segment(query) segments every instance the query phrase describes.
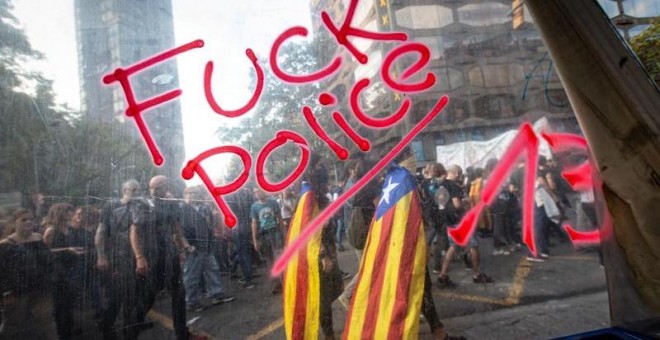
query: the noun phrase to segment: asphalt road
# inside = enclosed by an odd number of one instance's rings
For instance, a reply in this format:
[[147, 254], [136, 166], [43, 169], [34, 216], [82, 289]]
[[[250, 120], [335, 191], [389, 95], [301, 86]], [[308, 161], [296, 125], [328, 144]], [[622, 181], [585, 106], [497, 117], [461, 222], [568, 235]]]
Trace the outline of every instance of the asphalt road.
[[[449, 274], [458, 287], [450, 289], [440, 289], [434, 286], [433, 293], [439, 314], [451, 334], [466, 336], [470, 339], [543, 339], [609, 327], [609, 310], [606, 290], [605, 271], [600, 265], [596, 253], [577, 251], [568, 244], [559, 244], [551, 249], [551, 258], [544, 263], [527, 262], [525, 250], [506, 256], [492, 256], [492, 239], [479, 237], [483, 272], [494, 278], [495, 282], [488, 284], [474, 284], [471, 279], [472, 273], [459, 261], [453, 262]], [[227, 292], [236, 296], [236, 300], [230, 303], [211, 307], [200, 313], [188, 313], [191, 330], [213, 339], [284, 339], [281, 295], [271, 295], [267, 275], [262, 275], [257, 281], [257, 286], [250, 290], [240, 288], [237, 282], [225, 276], [223, 280]], [[150, 316], [157, 326], [142, 334], [140, 339], [173, 339], [169, 317], [167, 297], [163, 297]], [[357, 270], [357, 258], [352, 250], [338, 253], [341, 269], [352, 274]], [[334, 302], [333, 311], [336, 334], [342, 333], [346, 312], [339, 302]], [[420, 327], [420, 339], [431, 339], [427, 324], [422, 323]], [[258, 272], [267, 273], [267, 268], [260, 268]]]

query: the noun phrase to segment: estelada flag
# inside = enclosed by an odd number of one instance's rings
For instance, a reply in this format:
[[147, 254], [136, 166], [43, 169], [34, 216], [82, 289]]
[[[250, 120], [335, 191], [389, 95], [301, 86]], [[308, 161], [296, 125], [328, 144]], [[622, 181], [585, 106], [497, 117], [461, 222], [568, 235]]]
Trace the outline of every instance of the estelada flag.
[[392, 165], [387, 172], [381, 197], [371, 224], [359, 270], [358, 277], [344, 331], [344, 339], [414, 339], [418, 337], [420, 314], [423, 295], [426, 260], [426, 248], [421, 206], [416, 188], [416, 181], [407, 170], [397, 165]]
[[[318, 339], [320, 322], [320, 272], [319, 255], [321, 247], [321, 231], [320, 229], [300, 251], [293, 256], [284, 273], [284, 288], [283, 301], [285, 328], [287, 339]], [[319, 214], [319, 208], [317, 200], [308, 183], [303, 182], [301, 189], [300, 198], [290, 224], [287, 239], [287, 246], [297, 238], [305, 228], [312, 227], [308, 224]]]

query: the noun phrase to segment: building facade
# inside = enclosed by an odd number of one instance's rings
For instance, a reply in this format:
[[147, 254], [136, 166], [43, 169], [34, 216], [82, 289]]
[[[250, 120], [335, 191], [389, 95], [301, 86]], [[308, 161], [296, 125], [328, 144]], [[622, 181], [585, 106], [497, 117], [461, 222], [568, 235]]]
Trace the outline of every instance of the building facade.
[[[171, 0], [146, 0], [142, 1], [120, 0], [75, 0], [75, 15], [78, 52], [79, 74], [81, 89], [81, 112], [94, 120], [112, 124], [122, 130], [128, 131], [138, 138], [136, 126], [125, 114], [126, 102], [122, 88], [116, 83], [106, 85], [102, 83], [102, 77], [120, 67], [126, 67], [174, 47], [174, 30]], [[180, 104], [175, 100], [145, 112], [144, 118], [165, 159], [165, 163], [161, 172], [169, 176], [178, 176], [178, 171], [184, 159], [182, 122]], [[171, 59], [130, 77], [138, 102], [164, 93], [178, 87], [178, 74], [176, 62]]]
[[[567, 97], [542, 39], [522, 1], [500, 0], [465, 0], [461, 1], [413, 0], [360, 0], [352, 25], [371, 31], [390, 31], [405, 32], [411, 41], [424, 43], [431, 50], [431, 60], [426, 69], [436, 75], [436, 85], [423, 93], [411, 95], [413, 110], [402, 127], [386, 135], [387, 139], [409, 130], [411, 124], [420, 120], [444, 93], [449, 97], [449, 103], [437, 119], [428, 126], [412, 143], [419, 162], [437, 162], [436, 147], [458, 142], [488, 140], [506, 131], [518, 128], [523, 121], [533, 122], [546, 117], [552, 130], [576, 133], [579, 129]], [[332, 92], [349, 94], [353, 84], [363, 78], [372, 79], [372, 85], [362, 94], [362, 107], [373, 116], [388, 115], [399, 107], [402, 96], [385, 87], [379, 76], [379, 67], [393, 44], [356, 39], [356, 46], [370, 57], [367, 65], [360, 65], [354, 61], [351, 68], [335, 77], [326, 87]], [[338, 23], [342, 22], [349, 0], [312, 0], [311, 10], [315, 29], [321, 30], [320, 12], [325, 9]], [[623, 8], [632, 1], [601, 0]], [[395, 74], [415, 60], [409, 59], [395, 66]], [[611, 17], [615, 24], [628, 16], [618, 12]], [[646, 19], [636, 19], [635, 23], [644, 23]], [[345, 59], [354, 60], [347, 52]]]

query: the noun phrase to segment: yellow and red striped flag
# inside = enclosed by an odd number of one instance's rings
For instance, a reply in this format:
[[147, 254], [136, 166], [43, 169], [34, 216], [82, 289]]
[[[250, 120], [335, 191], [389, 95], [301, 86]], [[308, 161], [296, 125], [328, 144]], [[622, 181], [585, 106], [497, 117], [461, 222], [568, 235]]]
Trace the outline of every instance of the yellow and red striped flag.
[[420, 314], [423, 295], [426, 260], [426, 247], [421, 207], [416, 188], [416, 181], [406, 169], [393, 164], [387, 173], [381, 198], [372, 221], [360, 266], [358, 279], [344, 330], [344, 339], [414, 339], [418, 337]]
[[[283, 301], [285, 328], [287, 339], [315, 339], [319, 338], [320, 316], [320, 274], [319, 255], [321, 247], [321, 230], [319, 230], [299, 252], [293, 256], [284, 273], [284, 288]], [[303, 182], [299, 201], [289, 227], [287, 238], [287, 246], [297, 238], [305, 228], [310, 228], [309, 224], [315, 216], [319, 214], [319, 206], [313, 191], [307, 183]]]

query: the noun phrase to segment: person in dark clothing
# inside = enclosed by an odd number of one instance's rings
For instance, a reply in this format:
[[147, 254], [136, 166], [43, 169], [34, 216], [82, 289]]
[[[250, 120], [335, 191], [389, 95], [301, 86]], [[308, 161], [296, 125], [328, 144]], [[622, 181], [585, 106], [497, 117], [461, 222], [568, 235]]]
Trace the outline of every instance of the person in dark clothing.
[[[319, 255], [320, 279], [319, 277], [320, 291], [320, 323], [321, 329], [326, 339], [334, 339], [334, 332], [332, 310], [332, 303], [339, 297], [343, 290], [343, 284], [342, 273], [339, 267], [337, 256], [336, 238], [333, 228], [328, 224], [322, 228], [321, 241], [321, 247]], [[312, 156], [308, 170], [304, 177], [316, 199], [320, 210], [324, 209], [331, 203], [326, 195], [328, 186], [328, 173], [325, 165], [318, 156]]]
[[184, 203], [180, 204], [181, 220], [181, 226], [185, 239], [189, 242], [191, 249], [187, 252], [184, 264], [183, 276], [186, 292], [186, 303], [188, 309], [198, 312], [206, 308], [200, 303], [201, 293], [200, 288], [203, 278], [213, 304], [218, 304], [232, 301], [236, 297], [225, 295], [222, 287], [220, 269], [213, 252], [212, 242], [214, 237], [213, 232], [213, 214], [210, 208], [198, 199], [201, 193], [199, 187], [187, 187], [184, 192]]
[[[187, 339], [189, 334], [186, 323], [185, 294], [182, 282], [179, 256], [195, 251], [182, 236], [178, 206], [175, 201], [166, 200], [169, 182], [165, 176], [160, 175], [152, 178], [149, 183], [150, 198], [146, 200], [146, 208], [140, 215], [136, 223], [147, 227], [137, 229], [137, 233], [131, 233], [131, 242], [136, 260], [136, 273], [144, 279], [138, 280], [138, 293], [141, 297], [142, 303], [139, 307], [138, 320], [144, 320], [148, 311], [152, 308], [157, 294], [166, 287], [169, 291], [171, 296], [171, 308], [175, 334], [178, 339]], [[175, 243], [179, 253], [172, 248]]]
[[[444, 325], [441, 321], [437, 312], [433, 298], [432, 291], [432, 283], [430, 277], [428, 266], [425, 266], [425, 275], [424, 290], [422, 300], [421, 311], [422, 315], [426, 320], [429, 326], [431, 333], [435, 339], [459, 340], [464, 338], [451, 336], [447, 332]], [[410, 147], [406, 147], [400, 154], [395, 157], [394, 162], [406, 169], [412, 174], [414, 169], [415, 160], [414, 153]], [[442, 167], [436, 167], [435, 170], [439, 172], [437, 176], [443, 176], [444, 174], [441, 170], [445, 169]]]
[[[256, 200], [252, 205], [250, 210], [252, 235], [254, 248], [258, 253], [266, 259], [268, 264], [272, 265], [276, 259], [280, 256], [283, 249], [285, 228], [280, 214], [281, 210], [277, 202], [273, 198], [272, 200], [263, 189], [259, 188], [254, 190]], [[273, 278], [271, 294], [279, 294], [282, 290], [281, 278]]]
[[233, 263], [232, 273], [236, 272], [236, 267], [240, 266], [242, 273], [242, 279], [238, 280], [242, 288], [249, 289], [254, 288], [253, 278], [254, 274], [252, 270], [253, 258], [253, 252], [251, 222], [250, 210], [254, 201], [251, 188], [244, 187], [227, 197], [227, 204], [235, 215], [237, 219], [237, 224], [231, 231], [233, 241], [236, 251]]
[[435, 243], [431, 240], [427, 243], [432, 248], [434, 259], [433, 269], [439, 271], [442, 264], [442, 253], [446, 250], [448, 246], [445, 227], [442, 221], [441, 211], [435, 198], [440, 188], [441, 179], [440, 176], [446, 172], [442, 164], [434, 163], [429, 170], [429, 178], [425, 178], [420, 185], [420, 199], [422, 203], [422, 208], [425, 224], [428, 225], [437, 239]]
[[[463, 190], [457, 183], [461, 172], [460, 167], [456, 165], [452, 165], [447, 168], [446, 178], [442, 181], [440, 185], [443, 189], [439, 189], [439, 192], [443, 192], [445, 204], [439, 204], [443, 223], [448, 227], [454, 227], [458, 225], [465, 212], [463, 205], [462, 199], [465, 195]], [[480, 267], [480, 256], [478, 248], [478, 243], [473, 234], [468, 240], [467, 247], [469, 250], [472, 269], [474, 274], [473, 279], [473, 283], [489, 283], [493, 282], [492, 278], [481, 272]], [[448, 274], [449, 266], [456, 252], [458, 246], [450, 236], [449, 241], [450, 246], [443, 260], [442, 266], [438, 278], [438, 285], [441, 289], [456, 286], [449, 278]]]
[[520, 215], [519, 211], [520, 209], [519, 201], [517, 196], [518, 188], [515, 182], [510, 182], [505, 189], [499, 193], [491, 207], [491, 212], [493, 220], [493, 244], [494, 248], [493, 255], [510, 255], [510, 252], [518, 249], [520, 241], [515, 237], [515, 226]]
[[[368, 183], [359, 191], [355, 195], [344, 207], [344, 214], [351, 215], [354, 209], [360, 209], [363, 216], [363, 222], [366, 223], [365, 228], [369, 228], [376, 209], [375, 201], [379, 198], [381, 191], [381, 184], [380, 177], [372, 180]], [[360, 159], [349, 170], [351, 182], [351, 186], [365, 175], [368, 170], [376, 164], [368, 160]], [[355, 274], [345, 287], [343, 292], [338, 299], [347, 310], [359, 277]], [[362, 257], [363, 249], [356, 249], [358, 264]]]
[[52, 205], [44, 222], [45, 230], [43, 240], [53, 253], [54, 276], [53, 281], [53, 296], [54, 312], [58, 335], [59, 339], [70, 339], [75, 335], [74, 328], [73, 312], [77, 295], [79, 291], [78, 286], [82, 279], [81, 273], [78, 269], [84, 251], [81, 244], [77, 244], [70, 226], [73, 210], [71, 205], [60, 203]]
[[130, 180], [122, 183], [122, 199], [107, 202], [102, 209], [101, 219], [95, 235], [95, 242], [97, 253], [97, 267], [101, 275], [107, 298], [107, 303], [99, 324], [105, 340], [115, 338], [114, 322], [123, 307], [123, 333], [125, 339], [135, 339], [141, 329], [148, 328], [151, 324], [139, 319], [138, 312], [137, 277], [135, 271], [135, 257], [130, 240], [130, 233], [137, 233], [137, 228], [144, 228], [144, 224], [138, 224], [144, 209], [144, 202], [135, 197], [139, 189], [139, 183], [135, 180]]
[[51, 313], [48, 274], [50, 266], [50, 250], [43, 242], [41, 234], [34, 232], [35, 226], [34, 215], [26, 209], [17, 209], [8, 221], [8, 227], [14, 230], [5, 238], [0, 241], [0, 290], [3, 294], [0, 298], [3, 304], [2, 322], [4, 326], [1, 332], [3, 337], [9, 339], [50, 339], [54, 337], [55, 327]]
[[81, 280], [78, 288], [80, 289], [79, 304], [84, 309], [91, 307], [96, 318], [100, 317], [102, 313], [98, 273], [95, 269], [96, 255], [94, 247], [94, 233], [98, 224], [98, 213], [96, 209], [90, 206], [80, 206], [75, 209], [72, 219], [71, 230], [74, 240], [74, 244], [82, 246], [85, 253], [78, 263]]

